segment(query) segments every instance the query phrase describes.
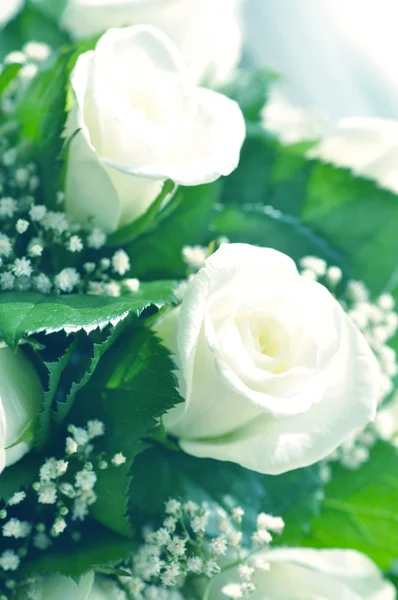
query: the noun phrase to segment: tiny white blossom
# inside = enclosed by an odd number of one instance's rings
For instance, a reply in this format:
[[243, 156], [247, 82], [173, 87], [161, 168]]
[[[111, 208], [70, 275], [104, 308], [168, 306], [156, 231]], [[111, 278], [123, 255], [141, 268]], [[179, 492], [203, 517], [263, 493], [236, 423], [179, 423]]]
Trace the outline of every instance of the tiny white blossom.
[[15, 63], [24, 64], [26, 61], [26, 57], [24, 53], [25, 52], [15, 50], [7, 54], [3, 60], [4, 64], [10, 64]]
[[232, 519], [237, 523], [241, 523], [244, 515], [245, 514], [243, 509], [241, 507], [237, 507], [232, 510]]
[[121, 288], [120, 286], [117, 282], [114, 281], [104, 284], [104, 293], [109, 296], [114, 297], [119, 297], [121, 293]]
[[105, 293], [104, 284], [103, 282], [88, 281], [88, 288], [87, 293], [91, 295], [101, 295]]
[[119, 250], [114, 253], [112, 260], [112, 267], [114, 272], [120, 275], [124, 275], [130, 268], [130, 262], [129, 257], [124, 250]]
[[48, 211], [44, 216], [42, 220], [43, 227], [47, 230], [52, 230], [59, 234], [65, 233], [69, 229], [69, 225], [66, 217], [64, 213], [52, 211]]
[[170, 534], [168, 530], [164, 527], [163, 527], [159, 529], [154, 533], [155, 538], [155, 542], [160, 546], [164, 546], [169, 543], [170, 539]]
[[3, 164], [7, 167], [8, 167], [12, 166], [15, 162], [17, 158], [18, 154], [17, 148], [13, 147], [14, 148], [9, 148], [3, 155]]
[[10, 272], [7, 272], [0, 274], [0, 286], [3, 291], [10, 290], [12, 290], [14, 286], [15, 281], [15, 277]]
[[175, 515], [180, 511], [181, 507], [181, 502], [175, 499], [169, 499], [165, 504], [165, 510], [166, 514]]
[[227, 541], [225, 537], [221, 536], [211, 541], [210, 545], [210, 549], [212, 553], [218, 556], [221, 556], [226, 554], [227, 548]]
[[52, 289], [52, 284], [49, 278], [43, 273], [42, 273], [34, 277], [33, 281], [36, 288], [39, 293], [46, 294], [46, 295], [50, 293]]
[[22, 188], [26, 186], [29, 180], [29, 176], [30, 176], [29, 172], [26, 168], [20, 167], [15, 172], [14, 177], [15, 175], [15, 180], [17, 184], [20, 188]]
[[124, 279], [123, 284], [129, 292], [134, 293], [135, 293], [139, 290], [140, 284], [140, 283], [139, 279], [135, 278], [132, 278], [128, 279]]
[[281, 517], [275, 517], [264, 513], [260, 513], [257, 517], [257, 525], [258, 529], [266, 529], [276, 533], [282, 533], [285, 524]]
[[203, 567], [203, 561], [200, 557], [196, 556], [189, 558], [187, 562], [187, 571], [193, 573], [198, 574], [202, 573]]
[[161, 580], [164, 586], [171, 587], [175, 586], [177, 582], [177, 578], [180, 574], [180, 566], [176, 563], [172, 563], [167, 565], [164, 571], [161, 576]]
[[104, 423], [98, 420], [90, 420], [87, 424], [87, 430], [89, 438], [92, 439], [104, 435], [105, 431]]
[[77, 235], [73, 235], [69, 240], [67, 245], [67, 249], [71, 252], [73, 253], [80, 252], [83, 250], [83, 244], [81, 238]]
[[10, 499], [8, 502], [8, 505], [11, 506], [20, 504], [26, 497], [26, 493], [24, 491], [20, 491], [15, 493], [14, 494]]
[[12, 518], [3, 526], [2, 531], [4, 537], [24, 538], [30, 534], [31, 530], [31, 526], [28, 522], [19, 520], [15, 518]]
[[316, 276], [321, 277], [325, 275], [327, 266], [326, 262], [322, 259], [318, 257], [311, 256], [307, 256], [300, 260], [300, 266], [304, 268], [314, 272]]
[[254, 543], [261, 546], [264, 545], [268, 545], [272, 540], [272, 536], [267, 530], [263, 529], [259, 529], [253, 534], [252, 539]]
[[206, 512], [205, 514], [199, 515], [193, 518], [191, 522], [191, 527], [194, 533], [198, 534], [201, 533], [205, 533], [208, 522], [208, 515]]
[[96, 268], [96, 264], [93, 262], [87, 262], [83, 264], [83, 268], [86, 272], [86, 273], [90, 274], [94, 272]]
[[12, 247], [10, 239], [7, 235], [0, 233], [0, 256], [8, 257], [11, 253], [12, 251]]
[[21, 219], [18, 219], [15, 227], [17, 232], [17, 233], [22, 234], [26, 232], [29, 226], [29, 222], [27, 220], [23, 219], [19, 218]]
[[38, 496], [38, 502], [42, 504], [55, 504], [57, 499], [57, 490], [54, 484], [48, 483], [49, 484], [44, 484], [40, 486]]
[[11, 269], [16, 277], [30, 277], [32, 273], [33, 269], [32, 268], [30, 259], [23, 257], [21, 258], [16, 258]]
[[177, 557], [182, 556], [185, 554], [186, 550], [186, 540], [183, 539], [178, 537], [179, 536], [174, 536], [169, 542], [167, 545], [168, 552], [169, 551], [173, 556]]
[[90, 234], [87, 238], [87, 243], [88, 247], [96, 249], [99, 249], [105, 244], [106, 240], [106, 236], [104, 232], [98, 228], [94, 228]]
[[56, 469], [57, 477], [59, 477], [66, 473], [66, 472], [68, 468], [68, 462], [64, 460], [58, 460], [57, 462]]
[[206, 260], [207, 256], [207, 248], [199, 246], [184, 246], [182, 250], [182, 257], [185, 263], [192, 269], [197, 270], [201, 268], [204, 264]]
[[38, 222], [42, 221], [45, 216], [47, 212], [47, 208], [43, 205], [36, 205], [32, 206], [29, 212], [30, 218], [34, 221], [38, 221]]
[[164, 520], [163, 524], [166, 529], [171, 532], [174, 532], [176, 528], [177, 520], [175, 517], [170, 516]]
[[43, 481], [49, 481], [57, 478], [57, 462], [55, 458], [50, 458], [41, 466], [40, 471], [40, 479]]
[[54, 279], [56, 287], [63, 292], [72, 292], [75, 287], [80, 281], [80, 276], [77, 271], [73, 268], [66, 268], [56, 275]]
[[71, 455], [76, 453], [78, 449], [78, 445], [76, 441], [72, 438], [71, 437], [67, 437], [66, 440], [66, 454]]
[[194, 517], [199, 508], [198, 504], [192, 501], [189, 501], [185, 503], [183, 507], [185, 511], [190, 517]]
[[340, 282], [343, 276], [342, 270], [338, 267], [336, 266], [332, 266], [327, 269], [326, 275], [326, 279], [327, 283], [333, 287], [337, 286]]
[[204, 573], [207, 577], [211, 577], [220, 573], [221, 572], [221, 568], [220, 567], [215, 559], [210, 559], [205, 563], [203, 571]]
[[97, 480], [97, 477], [94, 471], [88, 471], [84, 469], [78, 472], [75, 477], [75, 483], [76, 487], [80, 488], [85, 491], [89, 491], [93, 489]]
[[230, 583], [223, 587], [221, 591], [224, 595], [232, 600], [236, 600], [240, 599], [244, 597], [243, 594], [242, 585], [237, 583]]
[[0, 568], [6, 571], [14, 571], [18, 569], [20, 562], [18, 555], [12, 550], [6, 550], [1, 554], [0, 559]]
[[46, 60], [50, 55], [52, 51], [50, 46], [45, 43], [33, 41], [29, 41], [23, 46], [22, 50], [25, 55], [30, 59], [37, 62], [41, 62]]
[[31, 244], [33, 245], [29, 245], [28, 252], [29, 256], [33, 257], [33, 258], [41, 256], [43, 252], [43, 246], [42, 246], [39, 244]]
[[230, 531], [227, 536], [228, 542], [232, 547], [238, 547], [241, 543], [243, 535], [242, 532], [238, 531]]
[[124, 464], [126, 461], [127, 460], [125, 456], [121, 453], [117, 453], [112, 459], [112, 463], [116, 466], [120, 466]]
[[250, 580], [255, 572], [255, 568], [250, 566], [246, 564], [243, 564], [239, 566], [239, 574], [241, 578], [242, 579], [246, 580]]
[[54, 536], [57, 536], [61, 534], [65, 530], [67, 526], [66, 521], [62, 518], [57, 518], [53, 525], [52, 529], [51, 531]]

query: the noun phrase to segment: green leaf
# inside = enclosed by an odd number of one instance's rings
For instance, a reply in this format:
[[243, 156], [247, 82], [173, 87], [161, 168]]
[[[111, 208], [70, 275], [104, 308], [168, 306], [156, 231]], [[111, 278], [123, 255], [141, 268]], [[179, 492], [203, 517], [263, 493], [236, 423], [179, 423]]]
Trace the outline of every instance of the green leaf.
[[300, 223], [324, 239], [334, 250], [342, 255], [343, 263], [356, 278], [364, 280], [374, 293], [378, 293], [388, 284], [396, 266], [398, 251], [398, 220], [397, 197], [390, 192], [377, 187], [376, 183], [353, 175], [348, 169], [341, 169], [319, 161], [306, 159], [297, 148], [287, 148], [270, 139], [262, 132], [248, 138], [243, 150], [239, 168], [227, 179], [223, 200], [225, 204], [257, 204], [270, 205], [280, 211], [286, 218], [297, 217]]
[[0, 98], [11, 82], [15, 79], [23, 65], [14, 63], [6, 66], [0, 75]]
[[36, 478], [38, 469], [40, 466], [40, 459], [38, 459], [32, 455], [28, 455], [14, 465], [5, 469], [0, 475], [0, 502], [3, 501], [7, 502], [15, 493], [21, 490], [26, 490]]
[[[133, 479], [130, 494], [130, 514], [138, 519], [145, 515], [157, 516], [163, 512], [165, 501], [171, 497], [180, 498], [185, 501], [192, 500], [198, 503], [207, 502], [213, 505], [228, 506], [227, 496], [232, 497], [235, 503], [245, 509], [245, 528], [249, 532], [255, 528], [257, 514], [262, 511], [277, 515], [284, 515], [300, 501], [306, 504], [307, 510], [295, 517], [301, 520], [302, 525], [307, 526], [317, 507], [317, 493], [320, 489], [321, 483], [318, 466], [286, 473], [277, 477], [261, 475], [232, 463], [191, 457], [181, 452], [170, 452], [158, 447], [152, 447], [139, 455], [134, 462], [132, 470]], [[135, 480], [140, 485], [134, 485]], [[286, 540], [290, 539], [287, 533]]]
[[93, 523], [89, 531], [84, 531], [81, 540], [73, 543], [64, 533], [61, 544], [57, 544], [48, 552], [42, 552], [35, 558], [29, 560], [26, 564], [22, 563], [22, 571], [25, 576], [35, 576], [47, 573], [56, 573], [66, 576], [77, 578], [98, 567], [112, 566], [127, 558], [133, 552], [133, 546], [131, 541], [108, 530], [97, 523]]
[[297, 261], [304, 256], [313, 255], [323, 258], [332, 264], [344, 267], [341, 255], [337, 252], [322, 238], [313, 232], [310, 228], [303, 226], [297, 218], [283, 213], [270, 206], [265, 206], [260, 204], [252, 205], [243, 205], [230, 205], [222, 207], [213, 224], [212, 230], [220, 236], [225, 236], [232, 242], [248, 243], [265, 247], [271, 247], [287, 254]]
[[311, 533], [304, 538], [303, 544], [307, 546], [331, 548], [352, 548], [365, 553], [383, 569], [389, 568], [398, 555], [398, 516], [397, 509], [398, 487], [398, 457], [397, 450], [389, 444], [379, 442], [372, 450], [369, 461], [358, 470], [350, 471], [338, 465], [334, 467], [331, 482], [326, 486], [319, 516], [312, 521]]
[[125, 464], [118, 467], [110, 466], [99, 474], [96, 490], [98, 499], [93, 507], [92, 514], [105, 525], [124, 536], [131, 533], [130, 521], [126, 515], [128, 489], [130, 485], [130, 470], [133, 459], [145, 447], [142, 439], [149, 435], [156, 423], [156, 419], [181, 400], [176, 390], [175, 367], [168, 351], [161, 345], [152, 331], [143, 328], [127, 330], [103, 357], [94, 375], [78, 396], [75, 406], [78, 406], [75, 421], [95, 417], [104, 422], [106, 429], [106, 434], [102, 440], [104, 450], [111, 456], [122, 451], [127, 460]]
[[103, 329], [109, 324], [115, 325], [126, 318], [130, 314], [139, 316], [143, 310], [152, 305], [159, 308], [174, 301], [173, 295], [174, 283], [167, 281], [141, 284], [139, 291], [133, 294], [125, 295], [116, 298], [105, 296], [71, 295], [46, 296], [32, 292], [3, 292], [0, 296], [0, 339], [4, 341], [11, 346], [16, 346], [22, 338], [39, 332], [51, 333], [62, 330], [69, 334], [81, 330], [89, 332], [97, 328]]
[[54, 422], [59, 425], [66, 419], [72, 407], [76, 397], [76, 395], [87, 383], [93, 375], [101, 357], [110, 347], [121, 333], [120, 326], [124, 324], [122, 323], [115, 327], [111, 327], [109, 331], [107, 331], [104, 339], [97, 343], [94, 343], [92, 353], [89, 358], [87, 366], [84, 368], [80, 377], [77, 381], [73, 381], [65, 397], [61, 399], [57, 399], [53, 415]]
[[18, 112], [19, 119], [22, 126], [22, 135], [30, 140], [35, 150], [35, 159], [38, 164], [43, 196], [43, 203], [52, 208], [56, 207], [56, 193], [61, 187], [60, 177], [62, 164], [62, 152], [64, 141], [62, 137], [66, 118], [66, 99], [69, 76], [77, 55], [75, 50], [70, 48], [61, 53], [53, 66], [44, 71], [40, 72], [27, 89], [20, 104]]
[[261, 112], [268, 98], [268, 91], [271, 84], [275, 81], [276, 77], [273, 73], [264, 69], [243, 69], [238, 72], [232, 82], [222, 88], [222, 92], [229, 97], [235, 100], [239, 104], [246, 119], [251, 122], [258, 122], [261, 117]]
[[166, 180], [159, 195], [144, 214], [132, 223], [118, 230], [114, 233], [108, 236], [107, 243], [108, 246], [115, 246], [119, 247], [130, 242], [151, 227], [151, 228], [155, 227], [158, 220], [161, 216], [161, 209], [165, 199], [170, 194], [174, 191], [175, 185], [171, 180]]
[[181, 256], [181, 252], [184, 245], [204, 244], [208, 237], [208, 230], [215, 213], [215, 205], [219, 197], [221, 188], [220, 181], [215, 183], [187, 188], [180, 187], [171, 202], [162, 212], [162, 218], [154, 229], [144, 234], [130, 244], [126, 249], [129, 253], [134, 270], [135, 276], [145, 279], [185, 277], [186, 267]]
[[39, 415], [39, 426], [35, 434], [34, 441], [35, 446], [40, 447], [44, 445], [49, 438], [51, 427], [51, 411], [56, 393], [57, 393], [60, 380], [62, 375], [68, 364], [73, 353], [77, 346], [78, 338], [75, 338], [72, 342], [66, 349], [62, 356], [59, 357], [57, 361], [51, 362], [44, 362], [44, 366], [46, 369], [48, 376], [47, 388], [44, 394], [42, 409]]

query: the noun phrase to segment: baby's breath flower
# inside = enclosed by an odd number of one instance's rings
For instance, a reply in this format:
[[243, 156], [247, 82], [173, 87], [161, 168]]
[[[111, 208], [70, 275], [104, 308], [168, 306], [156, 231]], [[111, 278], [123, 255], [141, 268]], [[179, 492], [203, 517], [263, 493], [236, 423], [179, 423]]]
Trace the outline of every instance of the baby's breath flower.
[[32, 268], [30, 259], [25, 257], [20, 258], [16, 258], [11, 269], [16, 277], [20, 277], [25, 276], [29, 278], [31, 275], [33, 270]]
[[80, 276], [77, 271], [73, 268], [65, 268], [59, 273], [55, 276], [54, 281], [56, 286], [60, 291], [65, 292], [72, 292], [75, 287], [80, 281]]
[[52, 289], [52, 284], [49, 278], [43, 273], [42, 273], [34, 277], [33, 281], [36, 288], [38, 292], [39, 292], [46, 295], [50, 293]]
[[90, 234], [87, 238], [87, 243], [88, 247], [95, 249], [99, 249], [102, 248], [106, 241], [106, 236], [104, 232], [98, 228], [94, 228]]
[[165, 510], [166, 514], [174, 515], [178, 514], [181, 508], [181, 502], [175, 499], [169, 499], [165, 504]]
[[130, 262], [129, 258], [127, 254], [124, 250], [119, 250], [115, 252], [112, 258], [112, 267], [114, 272], [120, 275], [124, 275], [130, 268]]
[[121, 453], [117, 453], [112, 459], [112, 464], [113, 462], [114, 466], [119, 466], [123, 465], [126, 461], [126, 457]]
[[211, 552], [218, 556], [221, 556], [226, 554], [227, 548], [227, 541], [225, 537], [221, 536], [211, 541], [213, 542], [210, 543], [210, 548]]
[[62, 234], [66, 232], [69, 228], [68, 222], [64, 213], [52, 211], [48, 211], [44, 216], [42, 220], [43, 227], [47, 230], [52, 230], [58, 234]]
[[114, 281], [104, 284], [104, 293], [109, 296], [114, 297], [119, 297], [121, 293], [121, 288], [120, 286], [117, 282]]
[[26, 498], [26, 494], [24, 491], [15, 492], [8, 502], [8, 505], [11, 506], [17, 505], [21, 503]]
[[123, 284], [127, 290], [128, 291], [132, 293], [136, 293], [139, 289], [140, 285], [140, 283], [139, 279], [133, 278], [129, 278], [131, 279], [127, 279], [123, 280]]
[[80, 252], [83, 250], [83, 244], [81, 238], [77, 235], [73, 235], [69, 240], [67, 245], [67, 249], [71, 252], [73, 253]]
[[32, 206], [29, 212], [30, 218], [34, 221], [42, 221], [46, 215], [47, 211], [46, 207], [43, 205], [36, 205]]
[[21, 219], [18, 219], [16, 225], [16, 229], [17, 233], [22, 234], [26, 232], [29, 226], [29, 222], [27, 220], [23, 219], [19, 218]]
[[0, 568], [6, 571], [15, 571], [18, 569], [20, 562], [18, 555], [12, 550], [5, 550], [0, 556]]
[[12, 251], [12, 247], [10, 239], [7, 235], [0, 233], [0, 256], [8, 257], [11, 253]]
[[0, 275], [0, 288], [4, 291], [13, 289], [15, 281], [15, 277], [9, 272], [5, 272], [1, 274]]
[[31, 530], [31, 526], [28, 522], [19, 520], [15, 518], [12, 518], [3, 526], [2, 531], [4, 537], [24, 538], [30, 534]]
[[76, 453], [78, 449], [78, 445], [76, 441], [71, 437], [67, 437], [66, 442], [66, 454], [71, 455]]
[[105, 431], [104, 423], [98, 420], [90, 420], [87, 424], [87, 430], [89, 438], [92, 439], [104, 435]]
[[7, 197], [5, 198], [0, 199], [0, 218], [12, 218], [17, 209], [17, 202], [13, 198]]

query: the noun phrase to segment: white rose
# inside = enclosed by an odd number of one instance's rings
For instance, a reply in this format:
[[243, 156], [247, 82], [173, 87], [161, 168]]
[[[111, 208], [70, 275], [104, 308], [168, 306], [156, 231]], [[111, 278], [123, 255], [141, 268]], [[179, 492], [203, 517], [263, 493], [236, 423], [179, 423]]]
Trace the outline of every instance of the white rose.
[[214, 181], [222, 175], [227, 175], [236, 168], [245, 134], [244, 118], [237, 104], [219, 93], [194, 86], [178, 50], [161, 31], [149, 26], [137, 26], [124, 29], [109, 30], [98, 42], [96, 49], [80, 56], [72, 74], [71, 80], [76, 100], [67, 120], [65, 137], [70, 139], [66, 186], [66, 209], [70, 216], [81, 222], [91, 219], [109, 233], [142, 215], [159, 193], [165, 180], [170, 179], [179, 184], [190, 186]]
[[352, 432], [363, 427], [375, 414], [380, 378], [377, 362], [364, 338], [334, 298], [325, 287], [298, 274], [294, 262], [287, 256], [274, 250], [242, 244], [224, 245], [206, 261], [205, 265], [188, 285], [181, 307], [173, 310], [156, 325], [159, 335], [176, 355], [180, 392], [186, 402], [177, 406], [164, 416], [164, 423], [168, 431], [177, 437], [183, 449], [192, 455], [231, 461], [261, 473], [277, 474], [312, 464], [330, 454]]
[[[396, 600], [396, 591], [393, 585], [383, 578], [382, 574], [374, 563], [363, 554], [353, 550], [318, 550], [303, 548], [281, 548], [264, 553], [262, 558], [270, 564], [269, 571], [263, 572], [257, 571], [253, 579], [257, 590], [250, 596], [251, 600], [321, 600]], [[220, 591], [231, 581], [239, 581], [238, 573], [230, 572], [216, 579], [210, 600], [223, 600], [227, 597]]]
[[349, 118], [339, 121], [333, 130], [322, 137], [321, 141], [314, 149], [309, 152], [310, 157], [319, 158], [324, 161], [333, 163], [338, 166], [351, 168], [354, 173], [374, 179], [382, 186], [398, 194], [398, 121], [378, 118]]
[[62, 24], [74, 37], [79, 39], [99, 34], [112, 27], [141, 24], [149, 24], [161, 28], [178, 47], [187, 62], [192, 74], [197, 81], [207, 81], [216, 84], [228, 81], [240, 58], [242, 42], [239, 13], [240, 0], [70, 0], [62, 17]]
[[33, 423], [40, 410], [43, 393], [42, 385], [34, 368], [30, 362], [20, 350], [16, 353], [3, 344], [0, 348], [0, 473], [4, 468], [18, 461], [29, 450], [33, 433]]
[[14, 18], [21, 8], [25, 0], [1, 0], [0, 5], [0, 29], [8, 22], [13, 18]]

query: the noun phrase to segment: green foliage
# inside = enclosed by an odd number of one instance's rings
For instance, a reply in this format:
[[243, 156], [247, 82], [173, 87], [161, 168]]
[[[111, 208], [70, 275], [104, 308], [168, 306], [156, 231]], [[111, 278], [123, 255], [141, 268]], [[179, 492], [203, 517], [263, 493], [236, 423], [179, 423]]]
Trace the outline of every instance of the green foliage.
[[[5, 55], [14, 50], [20, 50], [26, 42], [33, 40], [48, 43], [51, 47], [56, 48], [69, 41], [68, 35], [60, 29], [55, 21], [50, 18], [44, 11], [29, 3], [11, 22], [7, 24], [0, 34], [0, 62]], [[51, 0], [53, 3], [59, 0]]]
[[239, 71], [232, 82], [225, 86], [221, 91], [228, 96], [238, 102], [247, 121], [257, 123], [261, 118], [261, 112], [267, 100], [269, 88], [272, 82], [276, 79], [275, 75], [264, 69], [253, 69], [249, 70], [245, 69]]
[[33, 482], [37, 475], [37, 471], [41, 461], [32, 455], [28, 455], [16, 464], [11, 467], [6, 468], [1, 474], [0, 497], [0, 502], [3, 501], [7, 502], [14, 494], [22, 489], [26, 490]]
[[221, 186], [219, 181], [215, 183], [193, 187], [179, 188], [170, 204], [162, 212], [162, 217], [154, 228], [142, 234], [139, 238], [128, 245], [127, 250], [130, 256], [135, 275], [140, 278], [149, 279], [168, 277], [184, 277], [186, 268], [181, 257], [181, 250], [184, 245], [202, 244], [207, 240], [209, 227], [215, 214], [215, 205], [219, 198]]
[[373, 449], [369, 461], [358, 470], [351, 471], [339, 466], [334, 467], [332, 479], [325, 489], [325, 494], [319, 515], [312, 522], [311, 532], [302, 540], [305, 546], [333, 548], [353, 548], [367, 554], [383, 569], [389, 568], [398, 555], [398, 518], [397, 509], [398, 487], [398, 457], [397, 450], [388, 444], [379, 442]]
[[[262, 511], [276, 515], [286, 515], [299, 501], [306, 505], [307, 510], [295, 516], [303, 527], [308, 527], [310, 520], [318, 507], [318, 500], [321, 484], [318, 465], [277, 476], [266, 476], [243, 468], [233, 463], [204, 459], [196, 459], [180, 452], [170, 452], [158, 447], [151, 447], [137, 457], [132, 468], [133, 483], [131, 489], [129, 509], [132, 517], [138, 519], [145, 515], [157, 515], [162, 513], [165, 501], [171, 497], [198, 502], [207, 502], [224, 507], [229, 505], [229, 497], [245, 510], [245, 528], [249, 531], [253, 531], [257, 514]], [[294, 528], [296, 524], [290, 521], [283, 541], [287, 544], [292, 536], [296, 540], [297, 533]], [[135, 480], [140, 485], [134, 485]]]
[[24, 568], [24, 576], [35, 576], [47, 573], [56, 573], [70, 577], [77, 578], [98, 567], [112, 566], [125, 559], [130, 555], [133, 549], [132, 542], [108, 530], [97, 523], [93, 523], [88, 531], [84, 531], [80, 541], [74, 542], [67, 538], [63, 538], [62, 543], [57, 545], [49, 552], [41, 553], [34, 559], [29, 561]]
[[[306, 159], [297, 148], [285, 148], [262, 133], [255, 132], [247, 141], [243, 150], [240, 166], [226, 181], [223, 202], [228, 205], [242, 206], [243, 218], [247, 221], [247, 205], [269, 205], [280, 211], [286, 223], [294, 216], [297, 222], [327, 242], [333, 250], [342, 256], [342, 262], [355, 277], [364, 280], [374, 293], [378, 293], [387, 285], [396, 266], [398, 251], [398, 219], [397, 200], [395, 195], [379, 188], [374, 182], [354, 176], [348, 169], [341, 169], [319, 161]], [[276, 219], [272, 235], [269, 221], [267, 234], [271, 240], [287, 234], [286, 230], [281, 231], [280, 220]], [[293, 247], [296, 242], [285, 239], [281, 244]]]
[[71, 295], [46, 296], [33, 292], [3, 292], [0, 296], [0, 339], [5, 341], [9, 346], [15, 346], [24, 337], [40, 332], [50, 333], [63, 330], [68, 333], [76, 332], [82, 330], [89, 332], [98, 328], [102, 329], [109, 324], [115, 325], [126, 318], [130, 314], [139, 316], [143, 310], [152, 305], [159, 308], [172, 302], [173, 296], [174, 283], [165, 281], [142, 284], [138, 292], [116, 298], [107, 296]]
[[14, 63], [6, 66], [0, 75], [0, 98], [9, 85], [16, 77], [22, 66], [23, 65]]
[[93, 515], [105, 525], [124, 536], [131, 533], [130, 521], [126, 515], [127, 497], [130, 484], [130, 470], [134, 457], [145, 448], [142, 438], [149, 435], [161, 415], [181, 400], [175, 388], [174, 365], [167, 350], [161, 345], [154, 334], [148, 329], [137, 329], [126, 331], [103, 357], [91, 380], [78, 395], [76, 404], [78, 408], [72, 417], [83, 421], [93, 417], [105, 422], [106, 434], [103, 440], [104, 448], [111, 456], [122, 451], [127, 460], [125, 464], [119, 467], [110, 465], [108, 469], [100, 473], [96, 488], [98, 499], [93, 508]]

